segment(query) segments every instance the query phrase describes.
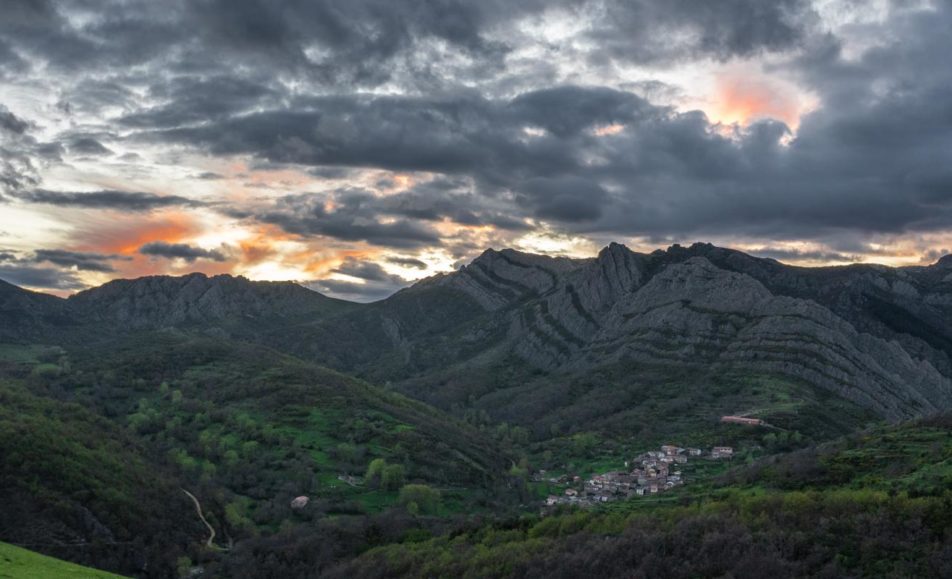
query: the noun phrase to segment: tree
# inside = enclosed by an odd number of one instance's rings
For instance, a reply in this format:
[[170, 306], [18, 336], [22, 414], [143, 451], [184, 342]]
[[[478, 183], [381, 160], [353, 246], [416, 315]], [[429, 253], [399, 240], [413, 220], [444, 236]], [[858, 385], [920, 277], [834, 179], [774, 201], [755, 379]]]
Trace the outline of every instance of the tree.
[[398, 501], [402, 505], [412, 514], [419, 512], [426, 514], [433, 514], [437, 512], [440, 505], [441, 495], [439, 491], [423, 484], [409, 484], [404, 486], [400, 489]]
[[388, 465], [384, 468], [381, 479], [381, 486], [387, 490], [397, 490], [403, 485], [405, 478], [405, 470], [403, 466], [398, 464]]
[[368, 466], [365, 476], [365, 483], [369, 486], [375, 486], [380, 484], [383, 474], [383, 472], [387, 465], [385, 460], [381, 458], [378, 458], [371, 461]]

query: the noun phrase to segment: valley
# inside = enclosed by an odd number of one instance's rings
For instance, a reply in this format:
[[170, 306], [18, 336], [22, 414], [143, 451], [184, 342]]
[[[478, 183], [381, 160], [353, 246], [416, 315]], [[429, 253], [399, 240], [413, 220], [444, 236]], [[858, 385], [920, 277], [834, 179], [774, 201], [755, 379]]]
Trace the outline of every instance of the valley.
[[[578, 260], [490, 250], [460, 271], [427, 279], [380, 302], [359, 304], [333, 300], [295, 284], [198, 275], [120, 280], [61, 299], [0, 283], [0, 490], [6, 498], [0, 540], [64, 559], [133, 576], [444, 576], [471, 569], [466, 576], [533, 576], [554, 560], [564, 569], [576, 568], [585, 549], [605, 549], [603, 561], [616, 560], [615, 549], [655, 550], [664, 543], [692, 553], [677, 525], [733, 536], [749, 549], [728, 562], [696, 551], [685, 575], [670, 571], [671, 560], [638, 559], [651, 577], [727, 573], [733, 564], [759, 567], [788, 536], [776, 505], [797, 510], [792, 528], [807, 534], [824, 508], [844, 514], [846, 534], [858, 532], [863, 508], [922, 524], [922, 565], [914, 573], [943, 568], [940, 532], [947, 510], [948, 411], [952, 410], [952, 291], [945, 265], [892, 269], [875, 266], [805, 269], [702, 244], [641, 255], [613, 243], [595, 258]], [[785, 555], [777, 561], [777, 574], [877, 568], [879, 558], [817, 549], [817, 567], [803, 567]]]

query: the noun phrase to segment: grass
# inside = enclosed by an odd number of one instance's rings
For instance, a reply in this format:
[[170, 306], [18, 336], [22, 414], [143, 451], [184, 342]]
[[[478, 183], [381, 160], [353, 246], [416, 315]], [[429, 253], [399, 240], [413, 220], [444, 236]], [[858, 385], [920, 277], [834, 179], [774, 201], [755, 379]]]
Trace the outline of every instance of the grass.
[[119, 578], [122, 576], [78, 565], [42, 555], [16, 546], [0, 542], [0, 579], [57, 579], [61, 578], [76, 579], [102, 579]]

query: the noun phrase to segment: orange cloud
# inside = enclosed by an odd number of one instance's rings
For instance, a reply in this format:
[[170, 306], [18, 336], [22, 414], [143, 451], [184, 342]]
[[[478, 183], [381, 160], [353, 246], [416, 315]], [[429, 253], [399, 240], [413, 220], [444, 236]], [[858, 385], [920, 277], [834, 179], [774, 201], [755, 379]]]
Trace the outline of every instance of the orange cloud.
[[141, 245], [154, 241], [164, 241], [170, 243], [178, 243], [201, 232], [201, 228], [197, 221], [186, 213], [181, 211], [165, 211], [158, 214], [139, 217], [126, 214], [110, 215], [87, 226], [78, 235], [77, 250], [128, 255], [135, 254]]
[[86, 225], [75, 234], [75, 250], [128, 256], [129, 260], [118, 260], [112, 263], [121, 277], [137, 277], [145, 275], [166, 274], [177, 275], [194, 271], [200, 271], [210, 275], [230, 272], [234, 265], [227, 262], [199, 261], [184, 264], [171, 260], [151, 259], [138, 253], [140, 247], [148, 242], [161, 241], [169, 243], [186, 243], [203, 232], [199, 221], [182, 211], [169, 210], [154, 214], [139, 216], [124, 214], [109, 214]]
[[800, 99], [792, 87], [784, 86], [777, 82], [755, 75], [728, 73], [717, 78], [713, 105], [707, 112], [712, 121], [727, 124], [746, 124], [759, 119], [770, 118], [781, 120], [794, 129], [798, 124], [802, 109]]
[[304, 251], [288, 257], [291, 262], [300, 263], [302, 269], [313, 275], [325, 275], [335, 268], [340, 266], [346, 259], [350, 258], [360, 260], [372, 259], [380, 255], [380, 251], [365, 249], [346, 249], [342, 250], [323, 251], [316, 253], [311, 250]]

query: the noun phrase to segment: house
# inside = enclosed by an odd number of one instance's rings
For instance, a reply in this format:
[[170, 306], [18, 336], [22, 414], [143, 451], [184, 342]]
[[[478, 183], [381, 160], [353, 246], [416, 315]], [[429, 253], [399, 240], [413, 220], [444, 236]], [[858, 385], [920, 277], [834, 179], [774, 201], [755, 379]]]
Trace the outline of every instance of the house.
[[733, 448], [725, 446], [718, 446], [712, 448], [711, 457], [716, 459], [725, 458], [731, 458], [733, 455]]
[[680, 464], [684, 464], [688, 462], [688, 460], [686, 456], [682, 455], [678, 455], [673, 457], [674, 458], [674, 462]]
[[574, 497], [578, 495], [578, 491], [577, 490], [572, 488], [569, 488], [565, 490], [565, 495], [570, 497]]
[[667, 456], [672, 456], [680, 453], [684, 450], [678, 446], [672, 445], [661, 445], [661, 451]]
[[703, 452], [701, 449], [697, 448], [687, 448], [686, 451], [688, 455], [693, 456], [701, 456]]
[[551, 506], [555, 505], [559, 503], [560, 499], [558, 496], [557, 496], [552, 495], [548, 496], [546, 500], [546, 504], [547, 506]]

